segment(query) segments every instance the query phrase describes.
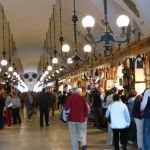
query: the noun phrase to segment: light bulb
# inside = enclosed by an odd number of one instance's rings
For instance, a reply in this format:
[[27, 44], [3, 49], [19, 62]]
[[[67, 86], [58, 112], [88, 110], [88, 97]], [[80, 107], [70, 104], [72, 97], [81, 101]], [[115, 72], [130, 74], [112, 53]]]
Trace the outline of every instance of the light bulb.
[[56, 70], [56, 73], [59, 74], [59, 70]]
[[1, 62], [2, 67], [3, 66], [6, 66], [7, 64], [7, 60], [3, 59]]
[[13, 72], [13, 75], [16, 76], [17, 74], [17, 72]]
[[68, 58], [67, 61], [68, 64], [72, 64], [73, 62], [72, 58]]
[[62, 49], [63, 52], [69, 52], [70, 50], [70, 46], [67, 44], [63, 44]]
[[12, 72], [13, 71], [13, 67], [11, 65], [8, 69], [9, 72]]
[[46, 70], [44, 73], [46, 75], [50, 74], [48, 73], [50, 72]]
[[53, 68], [50, 64], [47, 68], [48, 71], [51, 71]]
[[126, 15], [120, 15], [117, 19], [117, 23], [118, 27], [121, 27], [119, 28], [123, 27], [127, 27], [129, 25], [130, 21], [128, 16]]
[[87, 44], [88, 45], [85, 45], [83, 49], [84, 49], [84, 52], [89, 52], [87, 53], [91, 52], [92, 48], [91, 45]]
[[85, 16], [82, 20], [82, 24], [84, 28], [93, 28], [93, 27], [95, 24], [95, 19], [91, 16]]
[[58, 62], [58, 58], [53, 58], [52, 61], [53, 64], [57, 64]]

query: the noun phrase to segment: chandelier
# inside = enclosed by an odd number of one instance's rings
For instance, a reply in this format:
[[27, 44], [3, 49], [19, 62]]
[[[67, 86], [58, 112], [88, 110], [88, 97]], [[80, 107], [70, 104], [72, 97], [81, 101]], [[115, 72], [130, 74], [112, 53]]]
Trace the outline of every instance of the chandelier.
[[112, 50], [111, 42], [115, 42], [119, 44], [124, 43], [128, 41], [128, 36], [129, 36], [125, 31], [126, 27], [128, 26], [130, 21], [129, 20], [128, 16], [124, 15], [119, 16], [117, 19], [117, 25], [122, 29], [122, 33], [117, 37], [112, 33], [110, 32], [109, 27], [108, 19], [107, 14], [107, 0], [103, 0], [104, 6], [104, 21], [105, 31], [95, 39], [92, 35], [91, 33], [91, 29], [94, 27], [95, 23], [95, 21], [93, 17], [91, 16], [85, 16], [82, 20], [82, 24], [84, 28], [86, 28], [88, 33], [87, 34], [85, 37], [85, 39], [87, 42], [92, 44], [104, 42], [104, 43], [103, 47], [105, 48], [104, 52], [105, 56], [109, 56], [111, 54]]

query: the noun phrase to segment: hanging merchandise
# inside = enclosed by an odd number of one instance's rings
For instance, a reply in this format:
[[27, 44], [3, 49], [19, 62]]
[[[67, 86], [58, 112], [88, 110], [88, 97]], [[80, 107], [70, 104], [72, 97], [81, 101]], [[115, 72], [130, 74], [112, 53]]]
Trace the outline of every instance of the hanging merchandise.
[[139, 94], [143, 93], [146, 88], [146, 84], [145, 69], [144, 61], [143, 57], [139, 56], [137, 56], [135, 62], [135, 89], [138, 93]]
[[122, 71], [124, 75], [123, 76], [123, 87], [125, 91], [125, 93], [129, 93], [130, 91], [135, 90], [135, 76], [134, 65], [135, 59], [133, 58], [128, 58], [130, 59], [126, 59], [123, 64], [124, 66], [123, 70]]
[[119, 64], [119, 66], [117, 68], [117, 80], [115, 84], [115, 87], [117, 87], [117, 89], [121, 89], [119, 90], [123, 89], [123, 71], [122, 73], [123, 69], [123, 65]]
[[110, 90], [111, 89], [115, 86], [114, 81], [113, 79], [108, 79], [106, 82], [106, 90]]
[[92, 89], [96, 89], [99, 88], [100, 84], [100, 78], [97, 76], [93, 77], [91, 79], [91, 87]]
[[86, 88], [86, 82], [87, 81], [83, 80], [81, 82], [81, 88]]

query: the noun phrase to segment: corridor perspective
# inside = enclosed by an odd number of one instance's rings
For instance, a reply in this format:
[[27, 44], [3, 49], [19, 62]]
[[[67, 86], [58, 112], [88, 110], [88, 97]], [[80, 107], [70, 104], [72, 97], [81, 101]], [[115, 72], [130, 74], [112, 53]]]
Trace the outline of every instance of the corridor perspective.
[[[0, 0], [0, 150], [150, 150], [150, 0]], [[53, 112], [49, 117], [50, 111]]]
[[[23, 121], [21, 125], [13, 125], [3, 130], [0, 130], [0, 150], [8, 150], [12, 149], [17, 150], [64, 150], [71, 150], [71, 147], [69, 135], [68, 124], [66, 123], [62, 123], [59, 119], [59, 113], [58, 111], [55, 117], [50, 117], [50, 126], [46, 127], [44, 124], [43, 128], [40, 128], [39, 121], [39, 115], [37, 114], [34, 115], [32, 121], [28, 121], [26, 117]], [[87, 147], [88, 145], [88, 150], [112, 150], [114, 146], [106, 146], [106, 129], [101, 130], [99, 129], [94, 128], [93, 126], [89, 125], [88, 128], [88, 142]], [[136, 145], [132, 146], [130, 145], [128, 150], [136, 150]]]

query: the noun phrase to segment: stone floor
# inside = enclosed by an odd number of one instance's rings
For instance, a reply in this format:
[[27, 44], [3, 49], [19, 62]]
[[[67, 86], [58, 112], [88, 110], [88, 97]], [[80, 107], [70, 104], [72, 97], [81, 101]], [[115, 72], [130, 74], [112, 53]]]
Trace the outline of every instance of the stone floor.
[[[41, 128], [39, 126], [38, 117], [39, 119], [38, 114], [35, 114], [32, 119], [32, 121], [28, 121], [25, 116], [22, 123], [21, 125], [13, 125], [10, 127], [5, 128], [4, 130], [0, 130], [0, 150], [71, 150], [71, 146], [70, 142], [68, 129], [68, 125], [61, 122], [59, 120], [57, 114], [55, 117], [51, 117], [50, 124], [50, 126]], [[102, 130], [96, 129], [89, 125], [88, 130], [88, 150], [111, 150], [114, 148], [106, 146], [106, 129]], [[136, 150], [135, 146], [128, 146], [128, 150]]]

